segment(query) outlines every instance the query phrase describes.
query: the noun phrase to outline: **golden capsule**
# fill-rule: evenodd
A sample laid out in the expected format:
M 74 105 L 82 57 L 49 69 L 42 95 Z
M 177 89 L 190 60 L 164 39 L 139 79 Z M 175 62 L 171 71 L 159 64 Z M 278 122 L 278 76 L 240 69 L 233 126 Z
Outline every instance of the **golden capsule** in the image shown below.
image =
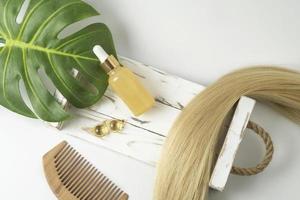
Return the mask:
M 123 130 L 125 126 L 125 121 L 123 120 L 113 120 L 111 121 L 110 122 L 110 129 L 115 132 L 119 132 Z
M 110 132 L 110 130 L 109 125 L 108 127 L 105 123 L 101 125 L 97 125 L 94 129 L 94 132 L 96 136 L 101 137 L 103 137 L 109 134 Z

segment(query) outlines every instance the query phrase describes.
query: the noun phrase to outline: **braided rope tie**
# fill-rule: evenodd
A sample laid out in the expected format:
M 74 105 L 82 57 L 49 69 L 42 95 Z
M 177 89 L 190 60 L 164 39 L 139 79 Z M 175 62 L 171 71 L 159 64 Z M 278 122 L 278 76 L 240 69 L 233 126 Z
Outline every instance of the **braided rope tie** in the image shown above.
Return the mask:
M 274 151 L 273 143 L 271 138 L 268 132 L 266 131 L 261 127 L 257 124 L 251 121 L 249 121 L 247 128 L 253 130 L 257 135 L 261 137 L 265 145 L 266 149 L 266 153 L 262 162 L 255 167 L 249 168 L 242 168 L 233 166 L 231 172 L 233 174 L 243 176 L 250 176 L 255 175 L 262 172 L 270 163 L 272 159 Z

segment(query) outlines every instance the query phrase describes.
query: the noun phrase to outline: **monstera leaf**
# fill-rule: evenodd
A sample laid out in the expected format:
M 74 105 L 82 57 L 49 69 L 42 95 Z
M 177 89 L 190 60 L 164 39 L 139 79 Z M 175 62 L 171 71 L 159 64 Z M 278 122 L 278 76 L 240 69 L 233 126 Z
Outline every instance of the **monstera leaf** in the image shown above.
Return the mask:
M 55 86 L 67 99 L 73 105 L 80 108 L 90 106 L 99 100 L 102 96 L 107 86 L 107 75 L 100 69 L 98 61 L 92 52 L 93 45 L 101 44 L 107 52 L 111 54 L 115 54 L 112 38 L 110 31 L 104 24 L 98 23 L 90 25 L 71 35 L 61 39 L 57 38 L 60 32 L 73 23 L 99 14 L 95 9 L 80 0 L 31 0 L 22 22 L 19 25 L 16 20 L 25 0 L 0 0 L 0 42 L 5 43 L 4 47 L 0 47 L 0 104 L 10 110 L 25 116 L 34 118 L 37 117 L 47 121 L 55 122 L 64 120 L 68 115 L 48 90 L 39 74 L 39 69 L 43 69 Z M 33 109 L 32 111 L 25 103 L 22 97 L 19 87 L 21 79 L 23 81 Z M 76 69 L 88 84 L 84 84 L 73 77 L 71 71 Z M 97 90 L 91 90 L 91 85 Z

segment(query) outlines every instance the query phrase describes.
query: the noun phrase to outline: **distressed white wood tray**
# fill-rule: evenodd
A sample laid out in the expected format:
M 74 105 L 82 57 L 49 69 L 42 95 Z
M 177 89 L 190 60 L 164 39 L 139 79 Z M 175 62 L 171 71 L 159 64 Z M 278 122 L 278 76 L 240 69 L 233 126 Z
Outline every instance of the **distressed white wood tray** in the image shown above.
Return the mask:
M 86 109 L 77 109 L 70 106 L 69 111 L 74 114 L 74 118 L 63 124 L 59 123 L 52 123 L 51 125 L 64 130 L 61 132 L 98 146 L 103 147 L 153 166 L 155 166 L 159 158 L 161 148 L 168 133 L 171 127 L 183 108 L 198 94 L 206 87 L 178 77 L 170 75 L 157 69 L 127 58 L 120 57 L 121 63 L 129 68 L 133 71 L 148 90 L 152 93 L 156 100 L 156 104 L 150 111 L 139 117 L 133 116 L 127 107 L 116 94 L 108 88 L 103 98 L 95 105 Z M 222 191 L 226 184 L 235 156 L 244 134 L 244 132 L 255 104 L 255 100 L 246 97 L 242 97 L 239 102 L 234 113 L 233 118 L 228 121 L 229 128 L 226 135 L 222 148 L 211 178 L 210 187 L 217 190 Z M 108 119 L 120 119 L 126 121 L 125 129 L 120 133 L 113 133 L 101 139 L 88 133 L 87 128 L 92 128 Z M 67 100 L 57 91 L 55 95 L 61 103 L 63 105 L 68 108 Z M 77 72 L 74 72 L 74 76 L 77 76 Z
M 151 165 L 156 165 L 161 147 L 168 132 L 176 118 L 184 107 L 187 105 L 192 98 L 204 89 L 204 86 L 168 74 L 155 68 L 124 57 L 120 57 L 120 61 L 129 68 L 136 74 L 147 89 L 155 96 L 156 102 L 155 107 L 145 114 L 139 117 L 134 117 L 123 102 L 109 88 L 106 92 L 103 98 L 95 105 L 87 109 L 80 110 L 75 108 L 69 108 L 74 115 L 74 119 L 70 120 L 63 125 L 63 132 L 96 145 L 101 146 Z M 124 131 L 120 134 L 112 134 L 102 139 L 96 137 L 87 133 L 83 129 L 87 127 L 93 127 L 107 119 L 123 119 L 127 121 Z M 60 101 L 65 102 L 59 94 Z M 61 126 L 58 124 L 51 124 L 55 126 Z

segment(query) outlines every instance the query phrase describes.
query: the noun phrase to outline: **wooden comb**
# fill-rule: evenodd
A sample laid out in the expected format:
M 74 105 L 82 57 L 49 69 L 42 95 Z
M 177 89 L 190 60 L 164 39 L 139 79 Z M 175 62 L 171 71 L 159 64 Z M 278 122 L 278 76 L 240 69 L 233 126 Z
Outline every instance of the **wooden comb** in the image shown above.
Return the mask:
M 46 154 L 44 155 L 43 160 L 44 169 L 47 180 L 52 190 L 59 200 L 128 200 L 128 195 L 120 189 L 105 176 L 100 172 L 93 166 L 65 141 L 59 144 Z

